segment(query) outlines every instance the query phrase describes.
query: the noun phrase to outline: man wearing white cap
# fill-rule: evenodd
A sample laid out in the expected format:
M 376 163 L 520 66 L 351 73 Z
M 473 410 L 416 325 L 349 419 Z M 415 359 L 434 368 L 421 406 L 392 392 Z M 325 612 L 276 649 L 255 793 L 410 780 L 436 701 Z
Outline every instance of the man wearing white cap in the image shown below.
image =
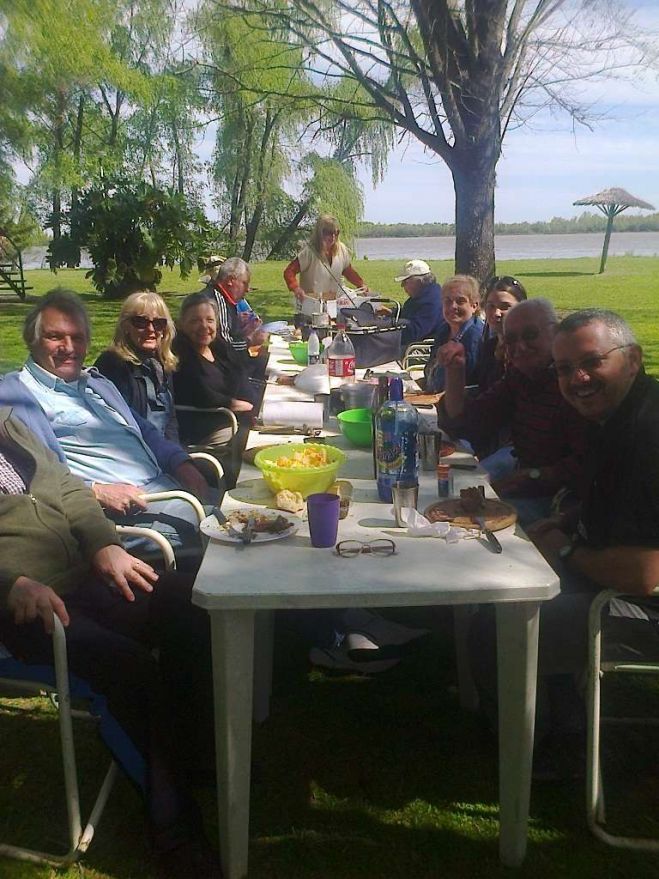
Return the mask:
M 445 322 L 442 311 L 441 288 L 427 263 L 420 259 L 412 259 L 405 264 L 402 275 L 395 277 L 395 282 L 400 282 L 408 297 L 401 309 L 400 322 L 403 326 L 401 343 L 403 349 L 413 342 L 436 337 Z

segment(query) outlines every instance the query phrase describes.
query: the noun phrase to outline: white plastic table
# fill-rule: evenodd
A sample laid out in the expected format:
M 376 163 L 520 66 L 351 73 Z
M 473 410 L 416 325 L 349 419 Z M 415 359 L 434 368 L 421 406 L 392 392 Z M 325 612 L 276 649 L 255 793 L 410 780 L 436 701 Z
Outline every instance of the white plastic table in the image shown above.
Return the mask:
M 226 879 L 246 878 L 248 866 L 250 775 L 255 646 L 260 653 L 257 662 L 269 663 L 271 644 L 255 639 L 255 621 L 265 612 L 284 609 L 452 605 L 458 607 L 492 602 L 496 609 L 498 653 L 499 710 L 500 860 L 507 866 L 518 866 L 526 853 L 536 690 L 538 621 L 540 604 L 558 594 L 558 578 L 529 541 L 512 528 L 498 534 L 504 551 L 494 555 L 482 541 L 474 539 L 448 545 L 441 539 L 407 537 L 395 524 L 389 506 L 379 502 L 371 471 L 371 452 L 352 449 L 339 477 L 350 479 L 355 488 L 349 516 L 339 523 L 339 539 L 394 537 L 398 554 L 384 558 L 365 556 L 348 559 L 338 557 L 332 549 L 311 548 L 306 522 L 293 537 L 257 546 L 228 545 L 210 541 L 195 583 L 193 601 L 210 613 L 212 635 L 219 822 L 221 854 Z M 436 499 L 436 481 L 432 473 L 421 475 L 419 509 Z M 485 480 L 472 472 L 456 471 L 456 488 Z M 241 482 L 258 474 L 247 466 L 241 473 Z M 331 442 L 346 448 L 342 437 Z M 237 504 L 228 498 L 226 508 Z

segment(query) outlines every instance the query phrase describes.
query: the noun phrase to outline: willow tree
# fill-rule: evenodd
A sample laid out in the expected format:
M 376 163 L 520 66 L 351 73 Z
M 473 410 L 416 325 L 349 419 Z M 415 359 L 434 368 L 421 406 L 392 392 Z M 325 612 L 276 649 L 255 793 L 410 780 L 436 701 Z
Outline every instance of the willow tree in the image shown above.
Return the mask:
M 630 15 L 614 0 L 216 0 L 217 8 L 251 10 L 251 25 L 257 30 L 280 30 L 306 49 L 307 67 L 318 78 L 353 80 L 355 98 L 344 100 L 344 114 L 361 116 L 365 107 L 418 141 L 444 161 L 452 174 L 455 194 L 456 270 L 484 278 L 494 270 L 494 209 L 496 170 L 507 130 L 550 106 L 567 113 L 575 123 L 588 123 L 589 114 L 576 87 L 583 80 L 602 76 L 619 66 L 641 63 L 642 46 L 630 56 Z

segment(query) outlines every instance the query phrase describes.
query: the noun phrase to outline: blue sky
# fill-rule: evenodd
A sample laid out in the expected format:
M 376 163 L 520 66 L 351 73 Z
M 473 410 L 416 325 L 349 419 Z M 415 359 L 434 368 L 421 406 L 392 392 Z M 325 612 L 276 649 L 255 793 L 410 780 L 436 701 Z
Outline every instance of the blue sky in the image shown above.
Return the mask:
M 535 122 L 533 128 L 522 128 L 508 133 L 498 168 L 496 199 L 497 221 L 508 222 L 575 216 L 585 209 L 572 206 L 572 201 L 610 187 L 621 187 L 659 208 L 659 71 L 658 67 L 635 77 L 632 82 L 618 81 L 589 86 L 583 93 L 587 101 L 596 103 L 597 111 L 605 111 L 608 119 L 596 125 L 594 132 L 582 127 L 572 132 L 570 120 L 557 118 Z M 452 222 L 454 218 L 454 197 L 451 177 L 445 165 L 416 142 L 409 141 L 391 154 L 385 180 L 374 189 L 367 170 L 360 173 L 365 202 L 364 219 L 380 222 Z M 638 9 L 639 23 L 659 32 L 659 0 L 637 0 L 628 5 Z

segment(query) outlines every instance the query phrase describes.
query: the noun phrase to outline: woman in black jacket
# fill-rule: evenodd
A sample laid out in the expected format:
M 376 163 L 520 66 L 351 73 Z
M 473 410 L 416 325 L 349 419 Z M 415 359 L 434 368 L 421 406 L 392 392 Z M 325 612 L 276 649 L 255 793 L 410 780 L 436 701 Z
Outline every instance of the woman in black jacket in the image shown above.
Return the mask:
M 218 311 L 216 303 L 202 292 L 189 295 L 182 303 L 178 321 L 178 334 L 174 343 L 179 363 L 173 378 L 176 403 L 201 409 L 226 408 L 235 413 L 239 425 L 238 434 L 232 438 L 229 419 L 225 413 L 179 410 L 179 425 L 183 442 L 204 447 L 218 458 L 223 465 L 227 487 L 232 488 L 239 473 L 241 456 L 245 446 L 254 413 L 252 403 L 237 396 L 241 383 L 230 355 L 226 350 L 226 343 L 217 339 Z
M 124 301 L 117 324 L 112 345 L 98 357 L 95 366 L 107 378 L 114 383 L 130 407 L 137 413 L 148 420 L 169 440 L 179 442 L 178 427 L 174 405 L 172 374 L 178 362 L 172 350 L 175 328 L 166 303 L 157 293 L 150 291 L 139 291 L 132 294 Z

